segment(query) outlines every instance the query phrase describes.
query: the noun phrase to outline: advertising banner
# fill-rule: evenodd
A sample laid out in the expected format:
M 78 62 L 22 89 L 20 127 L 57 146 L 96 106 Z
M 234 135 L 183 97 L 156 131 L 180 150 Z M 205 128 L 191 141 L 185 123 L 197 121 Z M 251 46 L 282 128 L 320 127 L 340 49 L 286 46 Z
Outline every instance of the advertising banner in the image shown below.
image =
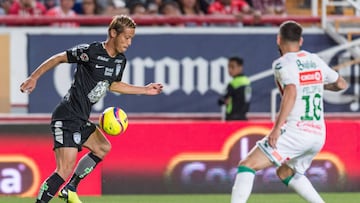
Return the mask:
M 137 85 L 145 85 L 151 82 L 160 82 L 164 84 L 164 93 L 158 96 L 123 95 L 108 93 L 106 97 L 93 107 L 94 112 L 99 112 L 109 106 L 120 106 L 130 113 L 145 113 L 149 112 L 172 113 L 215 113 L 220 112 L 220 108 L 217 104 L 218 97 L 223 93 L 230 78 L 227 72 L 227 57 L 236 55 L 243 58 L 245 74 L 249 76 L 252 82 L 253 95 L 251 101 L 250 112 L 270 112 L 271 91 L 275 88 L 271 67 L 273 60 L 280 56 L 276 44 L 276 33 L 254 33 L 250 34 L 244 33 L 229 33 L 215 34 L 203 32 L 192 34 L 178 33 L 143 33 L 137 34 L 127 52 L 125 53 L 128 59 L 123 81 Z M 59 101 L 66 93 L 70 86 L 75 65 L 63 64 L 44 75 L 38 82 L 37 89 L 29 97 L 29 113 L 50 113 Z M 105 40 L 106 34 L 105 30 L 103 35 L 67 34 L 28 34 L 28 64 L 29 72 L 34 71 L 41 62 L 54 54 L 65 50 L 79 44 Z M 344 100 L 335 99 L 346 94 L 356 94 L 357 89 L 350 88 L 345 92 L 341 92 L 325 96 L 325 105 L 328 112 L 347 112 L 359 110 L 357 103 L 353 104 L 354 99 L 351 95 Z M 333 46 L 334 42 L 324 33 L 306 34 L 303 48 L 313 52 L 318 52 Z M 334 52 L 333 55 L 327 57 L 328 62 L 337 64 L 339 56 Z M 350 78 L 352 71 L 347 71 L 345 76 Z
M 230 193 L 237 168 L 237 164 L 249 151 L 255 145 L 256 141 L 260 139 L 270 131 L 272 124 L 268 122 L 200 122 L 168 123 L 130 123 L 128 130 L 125 134 L 119 137 L 110 137 L 113 144 L 112 150 L 103 164 L 103 192 L 108 193 L 146 193 L 150 192 L 159 193 Z M 358 191 L 360 187 L 360 165 L 358 161 L 360 139 L 358 135 L 360 123 L 351 121 L 347 122 L 330 121 L 327 126 L 327 141 L 321 152 L 315 159 L 306 174 L 319 191 Z M 289 191 L 277 177 L 274 166 L 257 173 L 254 186 L 254 192 L 284 192 Z
M 256 142 L 270 131 L 272 123 L 268 122 L 219 122 L 213 121 L 205 122 L 201 121 L 191 122 L 131 122 L 125 134 L 116 137 L 112 136 L 107 136 L 112 145 L 112 149 L 101 163 L 79 186 L 79 193 L 87 195 L 112 194 L 169 193 L 230 193 L 236 172 L 238 162 L 243 159 Z M 54 155 L 52 151 L 52 140 L 51 135 L 43 132 L 35 133 L 28 133 L 36 131 L 34 127 L 29 128 L 20 133 L 9 132 L 1 127 L 0 136 L 2 146 L 0 150 L 0 195 L 11 195 L 34 196 L 43 180 L 55 169 Z M 317 155 L 306 175 L 319 191 L 336 192 L 360 191 L 360 165 L 359 161 L 360 153 L 360 139 L 358 135 L 360 125 L 359 121 L 328 121 L 327 126 L 327 141 L 321 152 Z M 274 166 L 257 172 L 254 187 L 254 192 L 291 192 L 277 177 Z M 79 158 L 88 151 L 84 150 L 79 154 Z
M 87 195 L 143 193 L 230 193 L 237 168 L 238 162 L 245 157 L 258 140 L 267 135 L 273 123 L 252 121 L 246 122 L 219 122 L 215 121 L 205 122 L 201 121 L 161 122 L 140 122 L 130 121 L 130 125 L 124 134 L 116 137 L 112 136 L 107 136 L 112 145 L 112 150 L 98 166 L 79 186 L 79 193 Z M 39 127 L 33 126 L 11 126 L 22 131 L 10 131 L 1 126 L 0 133 L 0 195 L 35 196 L 40 185 L 46 177 L 55 170 L 55 161 L 52 149 L 52 136 Z M 319 191 L 337 192 L 346 191 L 360 191 L 360 165 L 359 161 L 360 153 L 360 142 L 358 134 L 360 127 L 360 121 L 328 121 L 327 126 L 327 138 L 326 143 L 305 174 Z M 274 166 L 257 172 L 254 187 L 254 192 L 284 192 L 289 191 L 277 177 Z M 88 150 L 84 149 L 78 156 L 79 159 Z

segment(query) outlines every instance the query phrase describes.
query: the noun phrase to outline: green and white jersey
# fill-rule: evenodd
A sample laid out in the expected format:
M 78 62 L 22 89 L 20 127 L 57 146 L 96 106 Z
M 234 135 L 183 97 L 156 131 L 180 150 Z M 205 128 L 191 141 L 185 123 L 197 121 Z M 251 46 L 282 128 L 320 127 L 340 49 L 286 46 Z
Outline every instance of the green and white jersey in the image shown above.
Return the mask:
M 313 134 L 319 134 L 323 135 L 325 132 L 324 115 L 323 100 L 324 84 L 336 82 L 338 78 L 338 73 L 333 70 L 320 58 L 315 54 L 303 51 L 288 53 L 274 61 L 272 66 L 274 71 L 275 81 L 282 95 L 285 85 L 292 84 L 296 85 L 297 94 L 295 103 L 292 110 L 288 116 L 286 125 L 293 129 L 293 128 Z

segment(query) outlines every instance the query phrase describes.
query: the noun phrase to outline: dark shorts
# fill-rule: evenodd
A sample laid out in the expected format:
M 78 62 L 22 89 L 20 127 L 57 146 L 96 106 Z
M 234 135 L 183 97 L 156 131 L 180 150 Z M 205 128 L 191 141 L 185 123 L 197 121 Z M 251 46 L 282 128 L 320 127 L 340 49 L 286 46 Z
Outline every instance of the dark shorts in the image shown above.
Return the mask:
M 68 115 L 72 115 L 63 108 L 59 112 L 59 108 L 54 112 L 51 124 L 51 129 L 54 139 L 54 149 L 64 147 L 71 147 L 78 148 L 78 152 L 82 150 L 82 146 L 93 132 L 96 130 L 96 126 L 94 123 L 80 119 L 74 116 L 70 116 Z M 67 116 L 64 116 L 65 113 Z

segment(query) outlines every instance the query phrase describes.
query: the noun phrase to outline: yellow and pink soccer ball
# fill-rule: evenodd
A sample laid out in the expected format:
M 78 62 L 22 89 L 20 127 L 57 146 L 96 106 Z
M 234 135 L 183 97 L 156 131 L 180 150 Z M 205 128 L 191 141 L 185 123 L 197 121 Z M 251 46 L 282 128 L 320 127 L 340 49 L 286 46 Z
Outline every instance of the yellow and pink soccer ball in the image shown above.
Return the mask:
M 128 119 L 127 115 L 124 110 L 118 107 L 107 107 L 102 113 L 99 118 L 99 125 L 102 130 L 109 135 L 113 136 L 117 136 L 123 134 L 126 130 L 128 126 Z

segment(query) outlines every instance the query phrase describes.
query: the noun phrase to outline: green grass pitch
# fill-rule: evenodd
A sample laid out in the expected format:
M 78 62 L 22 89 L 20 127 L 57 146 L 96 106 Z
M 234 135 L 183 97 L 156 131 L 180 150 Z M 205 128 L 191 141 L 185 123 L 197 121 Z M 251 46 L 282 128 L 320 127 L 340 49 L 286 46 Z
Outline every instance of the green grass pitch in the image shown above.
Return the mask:
M 81 197 L 82 203 L 230 203 L 230 194 L 184 194 L 182 195 L 106 195 L 98 197 Z M 251 196 L 248 203 L 304 203 L 306 202 L 295 194 L 291 193 L 281 194 L 260 194 L 256 193 Z M 321 193 L 322 197 L 325 199 L 326 203 L 360 203 L 360 192 L 356 193 Z M 30 198 L 10 197 L 2 196 L 0 199 L 0 203 L 27 203 L 34 202 L 34 198 Z M 65 203 L 57 198 L 56 198 L 51 201 L 51 203 Z

